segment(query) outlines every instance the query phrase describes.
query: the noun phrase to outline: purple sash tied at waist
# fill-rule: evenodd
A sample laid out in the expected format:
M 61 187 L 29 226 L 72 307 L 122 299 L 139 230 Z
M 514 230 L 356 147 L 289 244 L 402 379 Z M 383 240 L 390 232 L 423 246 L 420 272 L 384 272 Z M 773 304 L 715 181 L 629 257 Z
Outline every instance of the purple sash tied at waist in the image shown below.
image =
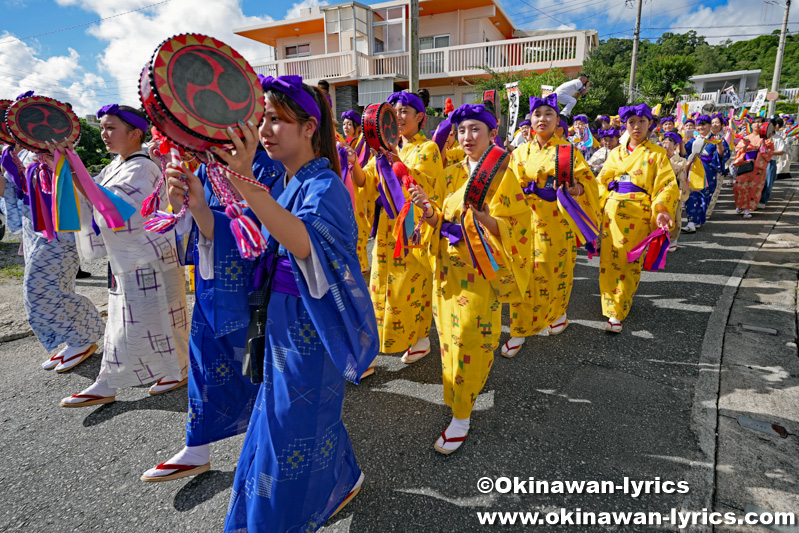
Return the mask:
M 536 182 L 532 182 L 525 187 L 521 188 L 525 194 L 534 194 L 543 200 L 549 202 L 553 202 L 557 200 L 557 190 L 553 188 L 545 187 L 539 187 Z
M 272 282 L 272 289 L 274 291 L 299 297 L 300 293 L 293 272 L 290 261 L 287 256 L 279 256 L 276 264 L 276 268 Z M 257 290 L 261 289 L 266 283 L 269 267 L 272 263 L 274 258 L 274 254 L 268 254 L 259 264 L 255 269 L 253 281 L 253 288 Z
M 621 182 L 614 180 L 609 183 L 608 188 L 609 191 L 613 191 L 622 194 L 643 193 L 647 193 L 647 191 L 640 187 L 629 182 Z
M 759 151 L 760 150 L 756 150 L 754 151 L 747 151 L 745 154 L 744 160 L 755 160 Z
M 595 240 L 598 235 L 598 230 L 582 208 L 578 203 L 570 194 L 566 188 L 560 187 L 557 189 L 546 187 L 539 187 L 536 182 L 532 182 L 521 190 L 526 194 L 534 194 L 546 202 L 558 202 L 558 206 L 561 212 L 566 217 L 572 221 L 582 235 L 586 244 L 591 243 Z
M 459 224 L 447 222 L 443 222 L 441 226 L 440 233 L 440 237 L 445 237 L 449 240 L 450 244 L 454 246 L 463 239 L 463 227 Z

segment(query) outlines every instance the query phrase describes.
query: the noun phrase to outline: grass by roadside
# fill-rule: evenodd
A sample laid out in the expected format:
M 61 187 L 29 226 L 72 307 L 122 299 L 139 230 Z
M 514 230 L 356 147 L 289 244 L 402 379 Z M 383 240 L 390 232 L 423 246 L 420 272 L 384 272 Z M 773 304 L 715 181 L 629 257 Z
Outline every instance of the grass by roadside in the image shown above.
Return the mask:
M 21 280 L 24 275 L 24 267 L 19 265 L 7 265 L 0 268 L 0 279 L 4 279 Z

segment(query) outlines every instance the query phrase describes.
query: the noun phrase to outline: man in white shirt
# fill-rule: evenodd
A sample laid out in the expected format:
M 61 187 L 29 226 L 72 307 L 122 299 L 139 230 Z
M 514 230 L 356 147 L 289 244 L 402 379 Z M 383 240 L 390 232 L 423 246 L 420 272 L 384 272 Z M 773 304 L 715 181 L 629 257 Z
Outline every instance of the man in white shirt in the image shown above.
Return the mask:
M 564 116 L 569 116 L 577 102 L 577 98 L 583 96 L 588 90 L 590 83 L 586 74 L 582 73 L 576 79 L 563 83 L 555 89 L 558 99 L 559 104 L 565 105 L 561 112 Z

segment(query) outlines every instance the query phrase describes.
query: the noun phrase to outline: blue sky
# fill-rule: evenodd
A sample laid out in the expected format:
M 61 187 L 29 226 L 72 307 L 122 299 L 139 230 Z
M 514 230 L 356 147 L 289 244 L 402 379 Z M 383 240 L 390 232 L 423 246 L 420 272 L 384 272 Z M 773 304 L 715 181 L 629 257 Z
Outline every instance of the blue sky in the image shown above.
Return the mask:
M 232 28 L 255 24 L 271 19 L 284 19 L 290 13 L 297 15 L 301 6 L 317 5 L 318 0 L 288 1 L 248 0 L 0 0 L 3 16 L 0 25 L 0 98 L 10 98 L 29 88 L 73 103 L 83 115 L 110 101 L 136 102 L 136 76 L 158 42 L 175 33 L 194 31 L 210 34 L 232 45 L 253 62 L 268 55 L 264 45 L 232 35 Z M 725 37 L 748 39 L 757 34 L 769 33 L 781 24 L 783 8 L 758 0 L 648 0 L 642 11 L 642 37 L 656 38 L 665 31 L 684 32 L 694 28 L 715 43 Z M 597 30 L 601 37 L 631 37 L 636 12 L 622 0 L 500 0 L 516 25 L 523 29 L 579 28 Z M 798 7 L 791 16 L 791 29 L 799 32 L 799 11 Z

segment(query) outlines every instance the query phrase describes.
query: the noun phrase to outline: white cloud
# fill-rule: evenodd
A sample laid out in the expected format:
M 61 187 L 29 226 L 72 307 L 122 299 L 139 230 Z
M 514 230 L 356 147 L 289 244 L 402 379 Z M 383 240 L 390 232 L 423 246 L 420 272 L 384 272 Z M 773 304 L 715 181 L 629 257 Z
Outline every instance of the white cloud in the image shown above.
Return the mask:
M 77 6 L 95 14 L 100 18 L 113 17 L 88 27 L 86 34 L 102 42 L 101 51 L 95 58 L 81 57 L 71 48 L 67 54 L 43 59 L 41 51 L 33 45 L 18 41 L 0 46 L 0 83 L 0 95 L 15 95 L 32 88 L 43 94 L 70 101 L 80 115 L 90 114 L 104 104 L 116 102 L 138 106 L 138 80 L 142 69 L 159 43 L 176 34 L 190 32 L 210 35 L 230 45 L 250 61 L 255 62 L 271 55 L 266 45 L 235 35 L 232 29 L 271 21 L 270 17 L 250 17 L 243 15 L 239 0 L 174 0 L 156 5 L 141 11 L 114 16 L 153 4 L 156 0 L 55 0 L 61 6 Z M 4 32 L 0 37 L 0 42 L 15 37 Z
M 285 19 L 292 19 L 301 17 L 301 10 L 303 9 L 327 5 L 329 1 L 325 0 L 301 0 L 303 1 L 294 4 L 289 9 L 286 14 Z
M 69 48 L 66 55 L 52 56 L 46 59 L 41 58 L 40 50 L 22 41 L 14 40 L 14 36 L 3 31 L 0 35 L 0 41 L 7 41 L 0 48 L 0 94 L 4 98 L 13 98 L 17 95 L 29 90 L 34 90 L 37 94 L 44 95 L 72 103 L 79 115 L 83 115 L 92 112 L 91 102 L 96 102 L 102 93 L 98 93 L 105 83 L 95 75 L 83 72 L 79 64 L 79 54 L 73 49 Z
M 696 28 L 697 33 L 706 37 L 707 41 L 712 44 L 717 44 L 727 39 L 734 41 L 754 39 L 757 34 L 769 34 L 775 29 L 781 29 L 783 14 L 783 6 L 772 6 L 764 4 L 753 4 L 751 0 L 729 0 L 726 4 L 715 7 L 703 7 L 681 14 L 671 25 L 675 32 L 683 33 L 688 31 L 685 27 Z M 789 30 L 799 30 L 799 11 L 793 10 L 789 18 Z

